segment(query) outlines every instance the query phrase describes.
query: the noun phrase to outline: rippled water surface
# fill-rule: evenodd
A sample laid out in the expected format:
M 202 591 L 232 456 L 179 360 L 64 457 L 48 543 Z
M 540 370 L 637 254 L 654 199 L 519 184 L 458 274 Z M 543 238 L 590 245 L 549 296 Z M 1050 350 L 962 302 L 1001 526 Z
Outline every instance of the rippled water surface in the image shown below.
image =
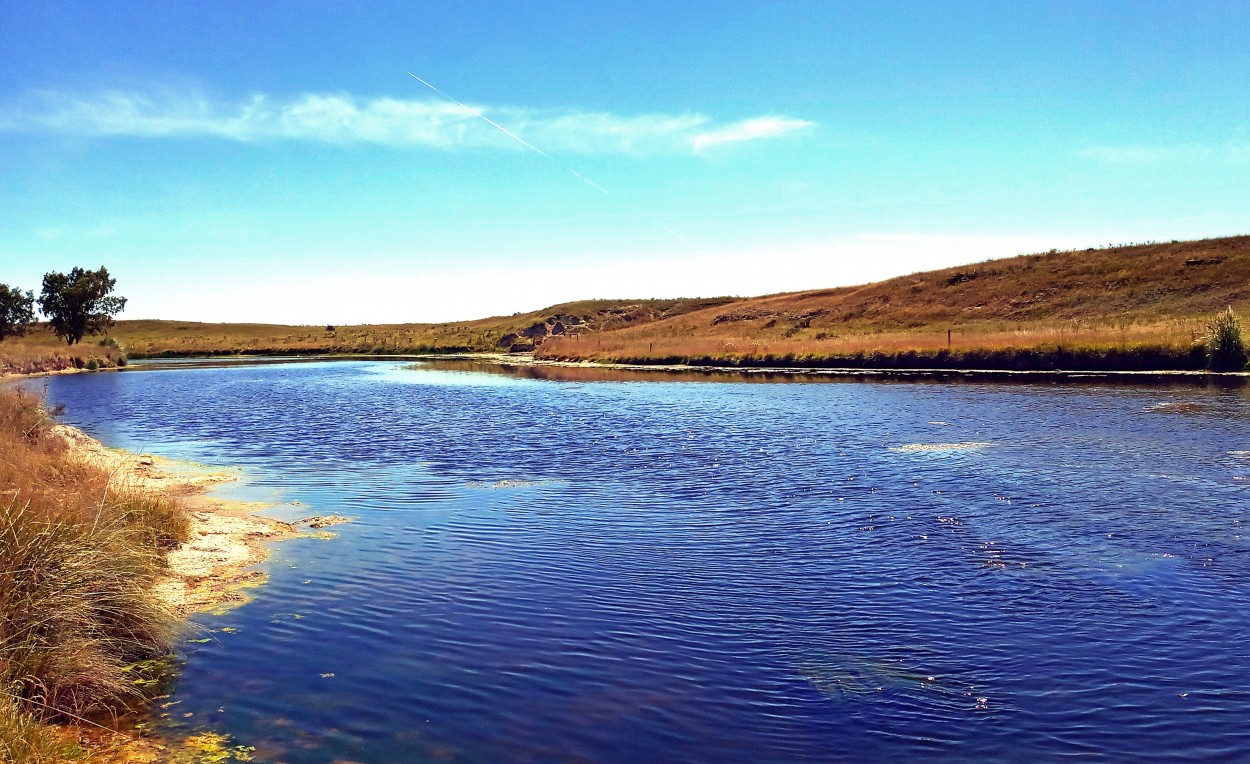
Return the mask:
M 289 503 L 274 511 L 285 518 L 334 513 L 357 517 L 331 540 L 301 539 L 277 544 L 254 602 L 222 616 L 200 616 L 208 642 L 188 642 L 168 724 L 227 732 L 267 762 L 561 762 L 1047 759 L 1094 753 L 1120 759 L 1250 759 L 1250 541 L 1243 535 L 1250 508 L 1250 398 L 1244 390 L 1154 387 L 815 382 L 763 383 L 727 378 L 538 379 L 469 366 L 344 362 L 129 372 L 53 378 L 48 396 L 68 405 L 66 418 L 114 445 L 246 468 L 235 496 Z

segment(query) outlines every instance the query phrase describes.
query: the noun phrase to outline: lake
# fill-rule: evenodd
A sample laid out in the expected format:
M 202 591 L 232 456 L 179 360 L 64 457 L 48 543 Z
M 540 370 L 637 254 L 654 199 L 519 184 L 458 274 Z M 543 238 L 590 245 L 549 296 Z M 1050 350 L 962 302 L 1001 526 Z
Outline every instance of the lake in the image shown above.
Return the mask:
M 274 762 L 745 762 L 1053 759 L 1096 754 L 1116 761 L 1250 758 L 1250 537 L 1250 395 L 1245 388 L 1109 384 L 892 383 L 509 370 L 477 364 L 363 361 L 168 369 L 54 377 L 47 381 L 50 402 L 67 404 L 65 419 L 112 445 L 244 469 L 227 497 L 280 502 L 278 518 L 337 513 L 358 518 L 331 538 L 276 543 L 255 601 L 221 616 L 197 615 L 198 630 L 181 648 L 183 662 L 163 725 L 168 734 L 218 730 Z

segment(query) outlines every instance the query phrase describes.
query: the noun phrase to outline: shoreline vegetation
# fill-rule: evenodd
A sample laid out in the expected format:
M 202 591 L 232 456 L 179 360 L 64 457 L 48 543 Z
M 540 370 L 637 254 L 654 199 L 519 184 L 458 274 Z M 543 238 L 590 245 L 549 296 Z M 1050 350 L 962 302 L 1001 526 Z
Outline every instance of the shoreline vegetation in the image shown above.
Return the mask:
M 341 517 L 314 517 L 292 524 L 254 514 L 264 506 L 227 501 L 206 494 L 212 487 L 237 478 L 237 473 L 109 448 L 74 428 L 56 423 L 39 396 L 18 389 L 0 391 L 0 558 L 0 762 L 149 762 L 167 759 L 163 744 L 134 727 L 171 677 L 175 641 L 187 632 L 186 616 L 199 611 L 218 612 L 248 601 L 246 590 L 264 583 L 267 575 L 253 567 L 267 557 L 269 542 L 306 535 L 299 525 L 319 528 L 349 520 Z M 203 742 L 193 736 L 187 746 Z
M 537 360 L 667 366 L 842 369 L 1068 371 L 1081 372 L 1199 370 L 1211 368 L 1214 356 L 1206 345 L 1213 320 L 1230 309 L 1233 317 L 1250 315 L 1250 235 L 1193 241 L 1110 246 L 1105 248 L 1040 253 L 915 274 L 866 285 L 746 298 L 578 301 L 515 315 L 449 323 L 342 326 L 295 326 L 260 324 L 217 324 L 160 320 L 121 320 L 98 345 L 55 345 L 46 324 L 36 325 L 28 335 L 0 343 L 0 373 L 118 367 L 130 359 L 237 356 L 353 355 L 362 356 L 488 353 L 533 354 Z
M 31 336 L 24 341 L 12 340 L 0 343 L 0 376 L 27 376 L 121 368 L 127 364 L 128 357 L 113 344 L 67 346 L 63 343 L 57 343 L 43 337 Z

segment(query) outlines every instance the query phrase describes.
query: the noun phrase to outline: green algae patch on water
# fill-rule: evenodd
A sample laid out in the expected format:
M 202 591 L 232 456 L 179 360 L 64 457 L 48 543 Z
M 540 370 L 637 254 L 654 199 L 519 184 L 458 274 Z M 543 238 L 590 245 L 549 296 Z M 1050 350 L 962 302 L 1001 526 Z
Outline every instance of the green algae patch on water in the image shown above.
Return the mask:
M 956 688 L 948 681 L 906 666 L 899 661 L 879 660 L 853 656 L 831 656 L 826 660 L 807 663 L 799 668 L 800 675 L 819 691 L 832 699 L 845 699 L 849 696 L 867 695 L 888 691 L 900 692 L 945 693 L 954 692 Z
M 982 688 L 959 679 L 926 673 L 897 660 L 883 660 L 851 655 L 831 655 L 822 660 L 808 662 L 798 667 L 798 673 L 816 690 L 830 700 L 839 703 L 858 703 L 872 696 L 906 696 L 946 713 L 964 713 L 969 709 L 985 711 L 990 709 L 990 699 Z
M 170 757 L 170 764 L 225 764 L 229 762 L 255 762 L 254 752 L 256 747 L 239 745 L 231 745 L 232 741 L 228 735 L 209 731 L 190 736 L 183 743 L 181 748 L 174 751 Z
M 302 525 L 312 529 L 319 529 L 331 526 L 353 522 L 357 518 L 341 515 L 323 515 L 305 518 L 296 522 L 295 525 Z
M 957 442 L 955 443 L 942 443 L 930 444 L 914 443 L 890 448 L 891 451 L 901 453 L 952 453 L 974 451 L 990 446 L 989 442 Z
M 255 589 L 265 586 L 269 580 L 269 574 L 263 571 L 251 571 L 243 578 L 223 585 L 214 593 L 218 600 L 213 606 L 207 607 L 202 611 L 214 616 L 223 616 L 238 608 L 250 603 L 255 600 L 248 590 Z

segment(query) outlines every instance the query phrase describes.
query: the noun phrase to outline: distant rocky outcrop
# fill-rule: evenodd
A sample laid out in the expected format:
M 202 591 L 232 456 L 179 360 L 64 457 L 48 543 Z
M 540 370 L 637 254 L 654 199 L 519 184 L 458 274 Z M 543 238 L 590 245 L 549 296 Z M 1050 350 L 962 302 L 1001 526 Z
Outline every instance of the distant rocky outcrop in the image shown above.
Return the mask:
M 592 327 L 592 320 L 587 317 L 572 315 L 557 314 L 534 323 L 518 331 L 506 334 L 497 341 L 497 346 L 511 352 L 529 352 L 549 337 L 579 333 Z

